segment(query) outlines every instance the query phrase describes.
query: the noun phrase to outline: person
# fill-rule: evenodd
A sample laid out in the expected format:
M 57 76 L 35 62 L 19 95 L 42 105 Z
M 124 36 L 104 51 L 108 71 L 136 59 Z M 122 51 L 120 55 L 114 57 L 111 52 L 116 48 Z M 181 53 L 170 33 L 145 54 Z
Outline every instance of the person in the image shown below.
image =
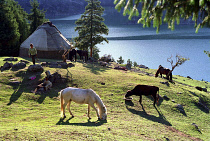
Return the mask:
M 32 43 L 31 42 L 30 47 L 28 53 L 30 59 L 30 55 L 31 56 L 33 64 L 35 65 L 35 58 L 37 55 L 37 51 L 35 47 L 34 48 Z
M 46 77 L 43 83 L 39 84 L 33 92 L 34 93 L 38 92 L 36 91 L 43 87 L 45 91 L 46 91 L 52 87 L 52 83 L 48 80 L 48 77 Z

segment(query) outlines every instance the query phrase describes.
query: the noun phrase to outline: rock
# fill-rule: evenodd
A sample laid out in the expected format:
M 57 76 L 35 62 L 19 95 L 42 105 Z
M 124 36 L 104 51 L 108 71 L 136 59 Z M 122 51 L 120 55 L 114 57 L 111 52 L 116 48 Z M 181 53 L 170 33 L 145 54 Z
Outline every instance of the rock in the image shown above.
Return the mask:
M 13 69 L 22 69 L 26 67 L 26 64 L 24 62 L 20 62 L 18 63 L 13 65 L 12 68 Z
M 139 69 L 140 68 L 150 69 L 146 66 L 141 64 L 142 65 L 138 65 Z
M 18 59 L 16 58 L 10 57 L 12 58 L 6 58 L 2 61 L 18 61 Z
M 30 62 L 25 60 L 21 60 L 19 61 L 26 64 L 30 63 Z
M 102 81 L 101 85 L 105 85 L 104 81 L 103 83 Z
M 100 61 L 100 65 L 104 67 L 105 67 L 109 64 L 106 62 Z
M 11 68 L 13 65 L 13 63 L 11 63 L 5 62 L 3 66 L 1 66 L 1 71 L 7 70 Z
M 169 98 L 165 95 L 164 94 L 163 99 L 167 100 L 171 99 Z
M 68 67 L 73 67 L 76 66 L 72 63 L 68 63 Z
M 198 126 L 199 125 L 197 125 L 194 123 L 190 124 L 193 125 L 197 131 L 198 130 L 201 134 L 201 131 Z
M 200 87 L 198 86 L 194 87 L 198 90 L 202 91 L 203 89 Z
M 88 60 L 89 63 L 93 62 L 97 62 L 97 60 L 95 58 L 91 57 L 89 57 Z
M 202 89 L 204 90 L 202 91 L 207 92 L 207 89 L 205 88 Z
M 44 70 L 42 66 L 40 65 L 30 65 L 28 68 L 29 71 L 34 72 L 43 72 Z
M 180 112 L 185 113 L 183 106 L 181 104 L 177 104 L 176 107 Z
M 60 67 L 63 68 L 67 69 L 68 68 L 68 64 L 65 62 L 60 63 L 58 64 L 62 66 Z
M 170 85 L 168 81 L 164 82 L 161 82 L 159 83 L 164 84 L 168 86 Z
M 195 88 L 198 90 L 202 91 L 207 92 L 207 89 L 205 88 L 201 88 L 203 87 L 196 86 Z
M 190 76 L 187 76 L 187 78 L 192 79 Z
M 11 81 L 10 84 L 13 85 L 18 85 L 22 82 L 20 81 Z
M 41 66 L 47 66 L 47 62 L 43 62 L 42 61 Z
M 206 103 L 200 98 L 199 99 L 198 105 L 200 105 L 202 107 L 209 113 L 209 108 L 208 108 Z

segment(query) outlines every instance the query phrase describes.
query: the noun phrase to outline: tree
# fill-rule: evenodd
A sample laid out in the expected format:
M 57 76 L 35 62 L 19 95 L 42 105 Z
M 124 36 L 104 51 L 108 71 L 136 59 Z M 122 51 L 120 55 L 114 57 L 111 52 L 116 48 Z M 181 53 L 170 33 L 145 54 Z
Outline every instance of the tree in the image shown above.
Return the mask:
M 123 15 L 129 15 L 128 19 L 130 19 L 134 16 L 139 16 L 139 10 L 141 11 L 141 15 L 138 21 L 138 23 L 142 23 L 145 28 L 145 26 L 150 27 L 152 21 L 153 23 L 153 27 L 156 28 L 158 33 L 159 29 L 159 28 L 163 21 L 167 23 L 168 23 L 168 27 L 172 30 L 174 30 L 175 26 L 175 21 L 178 25 L 180 22 L 180 18 L 188 19 L 191 18 L 195 22 L 196 32 L 198 32 L 198 29 L 206 24 L 210 24 L 210 1 L 208 0 L 150 0 L 146 1 L 140 0 L 116 0 L 113 2 L 117 5 L 115 7 L 119 12 L 123 7 L 124 9 Z
M 210 52 L 208 51 L 204 51 L 204 54 L 205 52 L 208 56 L 209 58 L 210 56 Z
M 175 65 L 174 62 L 172 58 L 172 56 L 166 60 L 171 63 L 172 68 L 167 75 L 166 78 L 168 78 L 171 73 L 175 68 L 176 67 L 177 67 L 183 64 L 184 62 L 189 60 L 189 58 L 186 58 L 179 55 L 176 55 L 176 61 Z
M 120 64 L 123 64 L 124 63 L 124 59 L 123 61 L 122 56 L 121 57 L 120 55 L 119 60 L 116 61 Z
M 107 27 L 104 23 L 104 19 L 102 16 L 104 9 L 100 4 L 100 1 L 98 0 L 85 0 L 89 3 L 88 4 L 85 8 L 85 12 L 81 15 L 80 19 L 79 19 L 74 23 L 76 24 L 75 31 L 78 31 L 79 37 L 75 37 L 76 47 L 79 47 L 77 48 L 88 50 L 89 46 L 90 48 L 90 55 L 92 58 L 93 54 L 93 49 L 97 43 L 98 45 L 104 41 L 108 43 L 108 40 L 102 36 L 101 35 L 103 34 L 108 35 L 108 31 L 109 31 Z
M 17 44 L 17 40 L 21 39 L 20 38 L 20 34 L 18 28 L 18 24 L 15 18 L 15 16 L 10 6 L 10 1 L 5 0 L 1 0 L 0 3 L 0 56 L 11 55 L 12 55 L 13 51 L 12 51 L 14 46 Z
M 31 12 L 33 12 L 29 14 L 28 18 L 31 23 L 30 24 L 30 33 L 34 32 L 37 28 L 37 27 L 43 23 L 44 22 L 48 21 L 49 20 L 45 19 L 45 15 L 46 11 L 42 10 L 39 9 L 39 4 L 37 0 L 30 0 L 30 3 L 32 7 Z

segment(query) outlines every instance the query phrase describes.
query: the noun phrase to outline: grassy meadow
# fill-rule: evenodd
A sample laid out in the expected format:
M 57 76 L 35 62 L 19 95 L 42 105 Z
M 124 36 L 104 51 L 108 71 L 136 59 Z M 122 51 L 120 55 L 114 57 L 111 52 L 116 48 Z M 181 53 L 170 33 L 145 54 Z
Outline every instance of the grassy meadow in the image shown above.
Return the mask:
M 159 77 L 155 79 L 154 75 L 156 70 L 148 69 L 141 69 L 137 72 L 117 70 L 113 69 L 113 66 L 106 67 L 102 67 L 97 64 L 91 64 L 79 62 L 73 62 L 75 66 L 67 69 L 44 67 L 44 72 L 40 73 L 32 73 L 27 71 L 28 66 L 32 65 L 32 61 L 24 69 L 16 70 L 6 70 L 0 73 L 0 140 L 115 140 L 119 141 L 124 140 L 155 140 L 162 141 L 166 140 L 179 141 L 203 140 L 206 141 L 210 139 L 210 117 L 208 111 L 198 105 L 199 98 L 202 98 L 205 103 L 210 107 L 210 83 L 208 82 L 194 80 L 179 76 L 173 76 L 174 83 L 169 82 L 168 86 L 160 82 L 167 82 L 167 80 Z M 68 87 L 91 88 L 100 96 L 107 109 L 107 121 L 98 120 L 95 111 L 91 108 L 90 116 L 93 118 L 89 120 L 87 116 L 87 105 L 82 105 L 72 102 L 71 109 L 75 117 L 71 117 L 66 108 L 66 114 L 67 118 L 63 119 L 60 116 L 60 107 L 59 90 Z M 161 96 L 167 95 L 170 100 L 161 99 L 158 106 L 154 107 L 152 97 L 143 96 L 142 101 L 143 107 L 138 103 L 139 97 L 133 96 L 133 100 L 129 102 L 123 99 L 126 92 L 134 88 L 138 84 L 154 85 L 159 87 Z M 37 85 L 41 83 L 45 76 L 47 69 L 52 73 L 57 72 L 67 79 L 67 82 L 53 84 L 53 87 L 48 91 L 35 94 L 31 92 Z M 180 112 L 175 106 L 180 103 L 184 108 L 184 112 Z M 199 86 L 203 88 L 207 88 L 208 92 L 199 91 L 194 87 Z M 2 60 L 7 57 L 0 57 L 0 67 L 6 62 Z M 32 80 L 27 79 L 32 75 L 36 75 L 36 79 Z M 28 58 L 22 58 L 18 57 L 18 60 L 32 60 Z M 192 125 L 193 122 L 197 125 L 200 131 Z M 49 61 L 57 61 L 55 60 L 46 60 Z M 41 59 L 39 61 L 47 61 Z

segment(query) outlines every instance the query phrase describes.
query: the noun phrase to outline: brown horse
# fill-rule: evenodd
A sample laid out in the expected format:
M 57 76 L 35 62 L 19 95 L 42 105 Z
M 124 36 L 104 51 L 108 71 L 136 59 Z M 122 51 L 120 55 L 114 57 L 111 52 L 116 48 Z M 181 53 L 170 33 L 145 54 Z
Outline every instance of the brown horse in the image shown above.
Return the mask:
M 75 63 L 77 58 L 76 55 L 77 51 L 74 49 L 72 49 L 69 53 L 69 60 L 72 61 L 73 61 L 74 56 L 75 58 Z
M 82 50 L 77 50 L 78 55 L 79 53 L 80 59 L 81 60 L 82 60 L 86 62 L 87 62 L 88 58 L 88 51 Z
M 161 76 L 162 79 L 162 74 L 165 74 L 167 76 L 170 71 L 170 69 L 162 67 L 160 64 L 159 67 L 155 75 L 155 77 L 158 77 L 159 72 Z M 165 79 L 172 80 L 172 71 L 170 74 L 170 75 Z
M 159 87 L 146 85 L 136 85 L 138 86 L 134 86 L 136 87 L 132 90 L 127 91 L 127 95 L 126 93 L 125 98 L 127 98 L 132 95 L 140 96 L 140 100 L 139 101 L 142 106 L 141 101 L 142 103 L 142 95 L 146 95 L 146 96 L 150 95 L 154 98 L 154 102 L 153 104 L 155 108 L 155 104 L 157 100 L 157 104 L 159 99 L 159 93 L 158 95 L 159 91 Z

